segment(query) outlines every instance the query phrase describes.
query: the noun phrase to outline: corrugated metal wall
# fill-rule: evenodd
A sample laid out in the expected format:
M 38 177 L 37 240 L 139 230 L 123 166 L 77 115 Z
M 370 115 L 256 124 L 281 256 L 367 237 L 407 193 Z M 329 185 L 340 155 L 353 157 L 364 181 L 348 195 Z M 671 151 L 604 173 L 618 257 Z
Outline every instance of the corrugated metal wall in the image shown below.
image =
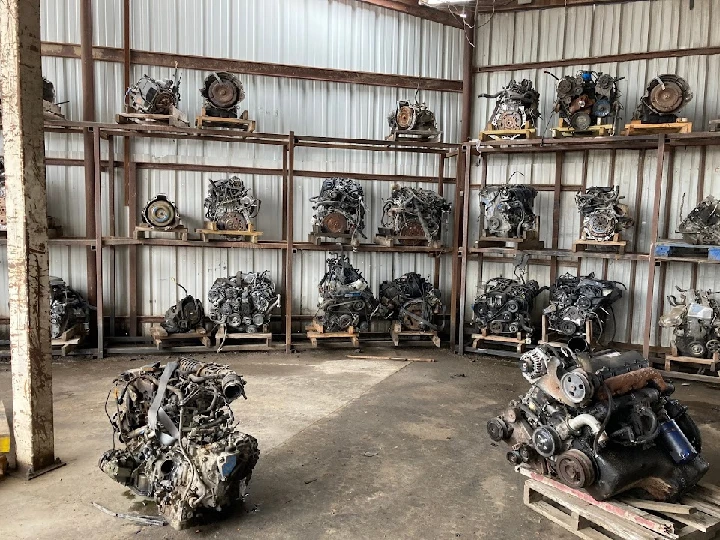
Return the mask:
M 475 63 L 480 67 L 630 53 L 720 45 L 720 29 L 711 23 L 720 13 L 720 5 L 713 0 L 696 0 L 694 10 L 683 0 L 655 0 L 606 5 L 541 10 L 481 16 L 478 25 Z M 716 74 L 720 65 L 720 55 L 642 60 L 605 64 L 583 64 L 567 67 L 480 73 L 475 76 L 476 93 L 495 93 L 511 79 L 531 79 L 541 94 L 540 110 L 543 115 L 538 132 L 550 137 L 550 127 L 557 125 L 558 119 L 552 112 L 555 94 L 555 79 L 543 73 L 546 69 L 558 76 L 572 74 L 581 69 L 590 69 L 625 77 L 621 84 L 624 123 L 629 121 L 649 79 L 661 73 L 677 73 L 687 79 L 696 97 L 682 112 L 693 122 L 695 131 L 706 130 L 708 121 L 720 117 L 720 93 Z M 613 177 L 633 212 L 640 205 L 640 223 L 626 235 L 631 242 L 637 234 L 637 252 L 648 252 L 650 240 L 650 227 L 657 153 L 648 150 L 645 160 L 642 195 L 635 201 L 639 151 L 618 151 L 612 172 L 610 151 L 590 151 L 586 185 L 607 186 Z M 647 263 L 638 263 L 635 283 L 629 283 L 631 262 L 610 260 L 607 278 L 624 282 L 629 290 L 615 307 L 619 338 L 625 335 L 629 296 L 634 298 L 632 342 L 640 345 L 644 337 L 644 300 L 648 290 Z M 555 182 L 555 158 L 553 154 L 516 155 L 509 156 L 489 156 L 487 183 L 502 183 L 515 171 L 523 172 L 526 183 L 546 184 Z M 685 213 L 695 204 L 701 152 L 699 148 L 678 148 L 675 152 L 673 189 L 671 194 L 663 193 L 672 197 L 669 227 L 670 237 L 679 237 L 675 232 L 682 196 L 686 192 Z M 573 193 L 568 191 L 561 196 L 559 248 L 567 250 L 578 236 L 580 224 Z M 512 264 L 484 263 L 482 276 L 478 276 L 477 260 L 472 257 L 468 269 L 466 318 L 471 316 L 470 306 L 480 283 L 497 275 L 512 276 Z M 720 148 L 708 146 L 703 195 L 720 194 Z M 541 217 L 541 238 L 548 246 L 551 239 L 552 192 L 541 192 L 536 201 L 536 211 Z M 691 264 L 669 264 L 666 276 L 665 291 L 669 295 L 676 285 L 686 287 L 690 284 Z M 582 173 L 582 152 L 564 155 L 563 180 L 564 185 L 579 185 Z M 473 125 L 479 129 L 486 124 L 494 106 L 494 100 L 480 99 L 475 105 Z M 701 265 L 698 274 L 698 288 L 716 288 L 717 271 L 714 265 Z M 477 238 L 479 205 L 477 192 L 473 192 L 470 238 Z M 534 266 L 528 276 L 544 285 L 549 285 L 549 267 Z M 602 276 L 602 260 L 582 259 L 581 273 L 595 272 Z M 473 167 L 473 183 L 480 183 L 479 167 Z M 670 333 L 663 332 L 661 343 L 668 346 Z M 656 331 L 653 327 L 650 344 L 655 343 Z M 561 266 L 559 272 L 576 271 Z M 655 291 L 660 286 L 656 276 Z
M 462 79 L 463 31 L 352 0 L 164 0 L 155 2 L 131 1 L 132 49 L 403 75 Z M 241 104 L 258 123 L 259 132 L 379 139 L 387 135 L 386 117 L 398 99 L 412 98 L 415 90 L 240 75 L 248 98 Z M 203 300 L 215 278 L 241 271 L 269 269 L 274 280 L 280 280 L 282 260 L 280 251 L 262 250 L 140 247 L 138 260 L 141 269 L 139 315 L 161 315 L 178 298 L 174 278 Z M 134 161 L 173 161 L 223 165 L 282 168 L 282 152 L 273 147 L 208 142 L 138 139 L 132 147 Z M 297 150 L 295 167 L 299 170 L 364 172 L 437 176 L 437 157 L 302 148 Z M 177 203 L 190 230 L 201 224 L 208 180 L 225 176 L 191 172 L 138 170 L 139 203 L 161 192 Z M 83 168 L 48 167 L 49 213 L 63 224 L 66 235 L 84 236 L 84 191 Z M 43 58 L 43 74 L 54 83 L 65 114 L 70 120 L 81 120 L 82 89 L 79 59 Z M 434 266 L 430 257 L 410 255 L 354 254 L 351 259 L 366 275 L 376 292 L 381 281 L 414 269 L 430 277 Z M 42 40 L 55 42 L 80 43 L 78 0 L 42 0 Z M 240 175 L 263 202 L 258 224 L 268 240 L 281 239 L 281 177 Z M 122 64 L 95 62 L 97 121 L 113 122 L 123 103 Z M 296 310 L 313 314 L 316 301 L 316 287 L 324 268 L 324 253 L 297 254 L 295 282 Z M 98 0 L 94 2 L 94 45 L 122 47 L 122 0 Z M 51 247 L 51 271 L 85 294 L 87 290 L 85 248 Z M 423 91 L 421 98 L 435 111 L 446 141 L 459 141 L 460 94 Z M 307 199 L 318 192 L 321 178 L 297 179 L 295 207 L 296 240 L 306 240 L 312 213 Z M 206 72 L 182 70 L 181 107 L 193 119 L 202 106 L 200 91 Z M 82 157 L 82 137 L 48 134 L 47 155 L 57 157 Z M 377 226 L 382 198 L 389 195 L 389 182 L 364 182 L 370 212 L 366 233 L 370 236 Z M 116 313 L 120 316 L 128 314 L 127 250 L 118 247 Z M 122 171 L 117 172 L 118 235 L 128 235 L 127 209 L 122 206 Z M 134 80 L 146 73 L 157 78 L 170 76 L 170 69 L 135 65 L 131 73 Z M 0 291 L 7 282 L 5 249 L 0 251 Z M 443 265 L 442 289 L 449 295 L 449 270 Z M 109 266 L 105 259 L 105 296 L 109 294 Z M 0 302 L 0 317 L 7 316 L 7 302 Z M 446 176 L 454 175 L 454 165 L 447 164 Z

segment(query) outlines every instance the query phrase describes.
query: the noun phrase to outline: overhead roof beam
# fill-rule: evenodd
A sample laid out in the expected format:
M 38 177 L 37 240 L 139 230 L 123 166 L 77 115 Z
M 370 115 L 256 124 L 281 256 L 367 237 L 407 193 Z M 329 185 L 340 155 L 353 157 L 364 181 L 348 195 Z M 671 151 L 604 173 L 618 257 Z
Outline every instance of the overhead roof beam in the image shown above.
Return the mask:
M 498 2 L 493 7 L 493 2 L 489 0 L 479 0 L 478 5 L 478 13 L 504 12 L 523 11 L 564 7 L 574 7 L 605 4 L 627 3 L 631 1 L 640 1 L 638 0 L 533 0 L 531 4 L 518 4 L 516 0 L 512 0 L 508 3 L 502 2 Z
M 420 5 L 416 0 L 356 0 L 356 1 L 381 7 L 414 16 L 448 26 L 463 29 L 465 25 L 462 19 L 451 13 Z

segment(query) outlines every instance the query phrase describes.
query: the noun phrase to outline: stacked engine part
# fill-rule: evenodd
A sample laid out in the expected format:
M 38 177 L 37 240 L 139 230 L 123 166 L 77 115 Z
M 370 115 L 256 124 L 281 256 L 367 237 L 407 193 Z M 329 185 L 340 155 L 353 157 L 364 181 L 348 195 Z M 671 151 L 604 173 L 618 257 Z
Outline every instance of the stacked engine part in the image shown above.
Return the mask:
M 594 355 L 572 353 L 569 349 L 544 345 L 524 354 L 520 361 L 523 374 L 532 387 L 526 394 L 511 402 L 506 410 L 487 424 L 488 433 L 495 442 L 503 441 L 510 447 L 506 457 L 513 464 L 527 466 L 539 473 L 554 477 L 572 488 L 585 490 L 596 499 L 603 500 L 630 489 L 638 490 L 639 495 L 661 501 L 674 501 L 697 483 L 710 467 L 701 455 L 701 435 L 685 406 L 670 396 L 675 389 L 637 352 L 604 351 Z
M 205 321 L 205 315 L 203 306 L 201 301 L 188 294 L 186 289 L 180 286 L 185 291 L 186 295 L 166 311 L 163 322 L 161 322 L 161 326 L 168 334 L 189 332 L 203 326 Z
M 326 272 L 318 286 L 319 296 L 316 317 L 316 323 L 322 326 L 325 332 L 333 332 L 344 331 L 352 327 L 357 331 L 364 332 L 369 330 L 371 318 L 378 307 L 378 303 L 371 291 L 368 283 L 359 271 L 352 266 L 348 257 L 343 254 L 337 254 L 326 260 Z
M 708 245 L 716 245 L 720 244 L 720 202 L 710 195 L 697 205 L 678 226 L 678 232 L 682 234 L 685 240 L 695 244 Z
M 477 327 L 479 331 L 485 330 L 489 333 L 498 335 L 507 334 L 515 334 L 519 332 L 526 332 L 528 336 L 532 336 L 534 329 L 531 314 L 535 299 L 545 288 L 541 288 L 536 280 L 528 281 L 499 277 L 488 280 L 483 284 L 482 291 L 476 298 L 472 307 L 473 313 L 473 322 Z
M 563 121 L 569 126 L 580 132 L 586 131 L 592 126 L 598 124 L 613 124 L 621 108 L 619 100 L 620 94 L 617 83 L 623 78 L 616 78 L 610 75 L 592 71 L 580 71 L 574 76 L 565 76 L 558 80 L 555 110 Z
M 432 284 L 415 272 L 410 272 L 395 280 L 382 282 L 379 289 L 379 297 L 383 313 L 386 319 L 399 321 L 403 329 L 415 331 L 421 331 L 438 330 L 438 325 L 435 318 L 444 311 L 440 296 L 440 291 L 434 288 Z
M 492 236 L 514 238 L 524 238 L 526 232 L 535 230 L 536 224 L 536 216 L 533 211 L 534 201 L 538 192 L 530 186 L 518 185 L 506 185 L 499 187 L 482 188 L 479 192 L 480 201 L 484 214 L 484 221 L 483 230 L 485 236 Z
M 586 240 L 609 241 L 618 233 L 625 229 L 630 228 L 633 224 L 633 220 L 629 217 L 627 206 L 619 203 L 620 199 L 624 198 L 619 195 L 619 186 L 613 187 L 590 187 L 584 192 L 576 193 L 576 203 L 581 216 L 583 231 Z
M 225 118 L 237 118 L 238 114 L 238 106 L 245 98 L 245 92 L 242 84 L 239 79 L 230 73 L 226 72 L 216 72 L 207 76 L 204 81 L 204 85 L 200 92 L 204 99 L 205 114 L 209 116 Z
M 145 75 L 139 79 L 137 83 L 129 88 L 126 95 L 128 103 L 134 110 L 140 113 L 151 114 L 170 114 L 172 109 L 177 107 L 180 101 L 180 79 L 176 69 L 174 79 L 167 79 L 157 80 Z
M 5 178 L 5 173 L 4 158 L 0 155 L 0 231 L 6 231 L 7 229 L 6 195 Z
M 224 325 L 237 332 L 255 333 L 262 331 L 264 325 L 270 322 L 271 310 L 280 304 L 280 295 L 275 292 L 275 285 L 268 275 L 268 270 L 261 273 L 252 272 L 248 273 L 239 272 L 233 277 L 216 279 L 208 293 L 208 300 L 211 305 L 210 314 L 210 319 L 217 324 Z
M 390 198 L 384 201 L 383 214 L 378 234 L 382 236 L 391 236 L 406 237 L 398 242 L 405 245 L 416 245 L 420 243 L 436 241 L 440 239 L 442 222 L 446 220 L 452 205 L 434 192 L 419 188 L 402 187 L 397 185 L 393 185 Z
M 142 212 L 142 216 L 143 222 L 158 230 L 169 230 L 177 227 L 181 225 L 181 221 L 179 211 L 173 202 L 167 199 L 167 195 L 159 194 L 148 202 L 145 206 Z
M 252 219 L 258 215 L 261 202 L 253 196 L 240 178 L 234 176 L 224 180 L 214 181 L 210 180 L 208 195 L 205 199 L 204 204 L 207 219 L 217 224 L 218 230 L 224 230 L 243 231 L 248 230 Z
M 650 81 L 642 98 L 634 114 L 633 119 L 652 124 L 665 123 L 671 123 L 676 121 L 680 110 L 694 98 L 689 85 L 684 79 L 674 74 L 664 74 L 656 77 Z
M 44 77 L 43 78 L 43 101 L 53 104 L 56 102 L 56 94 L 53 83 Z
M 242 433 L 236 428 L 230 404 L 241 396 L 245 397 L 245 381 L 227 366 L 181 358 L 162 367 L 159 363 L 123 372 L 116 378 L 105 408 L 118 441 L 123 447 L 105 452 L 99 461 L 99 468 L 114 480 L 142 496 L 155 498 L 159 512 L 176 529 L 186 528 L 209 512 L 229 509 L 243 499 L 246 487 L 259 457 L 257 441 L 253 436 Z
M 667 296 L 672 309 L 667 314 L 661 317 L 659 322 L 660 326 L 673 329 L 673 339 L 679 355 L 697 358 L 711 358 L 715 352 L 720 352 L 720 308 L 713 291 L 685 290 L 677 288 L 681 294 L 679 299 L 673 295 Z
M 593 341 L 599 341 L 604 331 L 607 318 L 611 313 L 613 303 L 622 298 L 622 288 L 627 288 L 619 282 L 596 279 L 593 273 L 587 276 L 577 277 L 568 273 L 558 277 L 550 290 L 550 304 L 543 312 L 547 317 L 549 329 L 557 332 L 569 338 L 576 337 L 583 337 L 589 341 L 590 336 L 586 336 L 586 322 L 591 320 Z
M 404 131 L 430 131 L 437 130 L 436 118 L 434 113 L 429 109 L 425 103 L 421 103 L 416 100 L 414 104 L 409 101 L 398 101 L 395 110 L 388 115 L 388 121 L 389 125 L 393 130 Z
M 538 106 L 540 94 L 533 87 L 532 81 L 525 79 L 519 83 L 514 79 L 497 94 L 482 94 L 478 97 L 498 99 L 490 119 L 490 124 L 497 130 L 515 130 L 524 128 L 528 122 L 531 127 L 535 127 L 540 116 Z
M 358 233 L 366 238 L 363 232 L 365 225 L 365 214 L 364 189 L 359 183 L 353 180 L 342 178 L 331 178 L 323 181 L 320 194 L 310 199 L 313 204 L 314 213 L 312 220 L 313 231 L 319 234 L 339 235 L 344 234 L 351 234 L 354 240 Z
M 51 322 L 51 335 L 52 339 L 58 338 L 66 331 L 79 324 L 83 325 L 86 332 L 88 330 L 90 309 L 88 303 L 79 293 L 68 287 L 64 281 L 60 278 L 51 276 L 49 280 L 51 291 L 50 320 Z

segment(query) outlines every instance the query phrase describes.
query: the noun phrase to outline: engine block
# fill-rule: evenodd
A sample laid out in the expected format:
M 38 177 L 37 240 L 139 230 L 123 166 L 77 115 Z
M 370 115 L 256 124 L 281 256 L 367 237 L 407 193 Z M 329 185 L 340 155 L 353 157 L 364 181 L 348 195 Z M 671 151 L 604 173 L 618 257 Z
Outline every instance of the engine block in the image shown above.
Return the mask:
M 66 331 L 79 324 L 84 326 L 84 330 L 88 331 L 90 307 L 86 300 L 78 293 L 66 285 L 66 283 L 60 278 L 51 276 L 49 280 L 51 292 L 50 318 L 51 326 L 51 337 L 54 339 L 58 338 Z
M 395 110 L 388 115 L 388 124 L 393 130 L 408 131 L 433 131 L 437 130 L 436 118 L 434 113 L 429 109 L 425 103 L 405 101 L 398 101 Z
M 619 100 L 620 94 L 617 83 L 624 78 L 616 78 L 610 75 L 592 71 L 580 71 L 574 76 L 565 76 L 558 80 L 555 110 L 566 125 L 580 132 L 586 131 L 592 126 L 598 124 L 614 124 L 615 120 L 621 109 L 621 105 Z
M 406 245 L 415 245 L 439 240 L 441 235 L 441 228 L 451 209 L 451 204 L 437 194 L 429 190 L 393 185 L 390 198 L 384 201 L 381 225 L 378 231 L 379 235 L 403 237 L 398 243 Z
M 203 326 L 205 321 L 205 315 L 203 306 L 201 301 L 190 295 L 186 295 L 166 311 L 163 322 L 161 322 L 161 326 L 168 334 L 189 332 Z
M 704 245 L 715 245 L 720 244 L 720 202 L 710 195 L 697 205 L 678 226 L 678 232 L 682 234 L 684 239 L 692 243 Z
M 720 307 L 713 291 L 685 290 L 678 288 L 681 295 L 679 299 L 673 295 L 667 296 L 672 309 L 667 314 L 661 317 L 659 322 L 660 326 L 673 329 L 673 340 L 680 355 L 698 358 L 711 358 L 715 352 L 720 352 Z
M 519 332 L 526 332 L 528 336 L 532 336 L 534 329 L 531 315 L 536 297 L 547 288 L 541 288 L 536 280 L 528 281 L 499 277 L 488 280 L 482 287 L 482 291 L 476 298 L 472 307 L 473 313 L 473 322 L 477 327 L 479 331 L 485 330 L 491 334 L 515 334 Z
M 627 206 L 619 203 L 620 199 L 624 198 L 619 195 L 619 186 L 614 187 L 590 187 L 584 192 L 576 193 L 576 203 L 581 216 L 584 237 L 589 240 L 604 241 L 611 240 L 615 234 L 629 228 L 633 225 L 633 220 L 629 217 Z
M 170 114 L 171 110 L 179 105 L 180 99 L 180 79 L 176 69 L 174 79 L 167 79 L 157 80 L 152 78 L 147 75 L 143 75 L 136 84 L 130 87 L 127 91 L 126 97 L 130 106 L 136 111 L 140 113 L 151 114 Z
M 208 195 L 205 199 L 204 204 L 206 211 L 205 215 L 207 219 L 217 224 L 218 230 L 247 231 L 252 221 L 259 213 L 261 201 L 254 197 L 239 177 L 234 176 L 224 180 L 214 181 L 210 180 Z
M 508 185 L 499 187 L 482 188 L 479 192 L 480 203 L 484 214 L 484 223 L 482 227 L 484 236 L 490 236 L 514 238 L 523 238 L 525 233 L 536 229 L 536 216 L 533 209 L 537 191 L 530 186 L 518 185 Z
M 411 272 L 391 281 L 385 281 L 380 285 L 379 294 L 382 312 L 386 319 L 399 321 L 403 329 L 417 331 L 438 330 L 437 316 L 444 312 L 439 290 L 435 289 L 432 284 L 415 272 Z
M 645 92 L 634 114 L 633 119 L 652 124 L 663 123 L 672 123 L 676 121 L 680 110 L 693 99 L 693 94 L 687 82 L 682 78 L 674 74 L 663 74 L 654 78 L 649 82 Z
M 208 301 L 211 306 L 209 318 L 217 324 L 224 325 L 237 332 L 255 333 L 262 331 L 263 325 L 270 322 L 271 310 L 280 304 L 280 295 L 275 292 L 275 285 L 265 272 L 259 273 L 245 273 L 239 272 L 233 277 L 216 279 L 208 293 Z
M 188 358 L 181 358 L 162 367 L 159 363 L 126 371 L 116 378 L 105 407 L 116 438 L 123 448 L 105 451 L 99 462 L 99 468 L 114 480 L 142 496 L 155 498 L 159 512 L 175 529 L 184 529 L 208 513 L 229 509 L 242 500 L 253 469 L 260 456 L 256 439 L 239 431 L 234 424 L 234 416 L 230 404 L 241 396 L 245 397 L 245 380 L 226 365 L 198 362 Z
M 242 84 L 238 78 L 232 74 L 227 72 L 214 72 L 205 78 L 203 87 L 200 92 L 204 100 L 205 115 L 214 117 L 227 118 L 237 118 L 238 114 L 238 106 L 245 98 L 245 92 Z
M 540 94 L 533 87 L 532 81 L 525 79 L 519 83 L 514 79 L 497 94 L 482 94 L 478 97 L 497 99 L 493 112 L 490 119 L 490 124 L 497 130 L 514 130 L 523 129 L 528 123 L 531 127 L 535 127 L 540 116 L 538 106 Z
M 331 235 L 350 234 L 354 240 L 359 233 L 364 239 L 365 214 L 364 189 L 359 183 L 353 180 L 341 178 L 334 178 L 323 181 L 320 194 L 310 199 L 313 204 L 314 215 L 312 219 L 313 230 L 318 233 Z

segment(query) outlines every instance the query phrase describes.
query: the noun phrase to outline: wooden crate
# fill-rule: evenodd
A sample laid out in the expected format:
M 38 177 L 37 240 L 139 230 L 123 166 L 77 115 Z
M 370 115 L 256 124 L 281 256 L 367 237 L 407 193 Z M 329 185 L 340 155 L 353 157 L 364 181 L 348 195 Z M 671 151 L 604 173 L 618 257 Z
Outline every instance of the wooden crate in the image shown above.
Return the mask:
M 692 133 L 692 122 L 689 122 L 687 118 L 678 118 L 675 122 L 658 124 L 644 124 L 639 120 L 633 120 L 628 124 L 625 125 L 622 135 L 632 136 L 635 135 L 647 135 L 669 133 Z
M 196 233 L 200 234 L 202 241 L 207 242 L 214 240 L 225 240 L 229 237 L 235 237 L 241 240 L 249 241 L 250 243 L 257 244 L 260 236 L 264 233 L 256 230 L 253 224 L 249 224 L 248 229 L 244 231 L 232 230 L 219 230 L 216 222 L 206 222 L 206 228 L 200 229 L 196 229 Z
M 683 241 L 669 240 L 658 240 L 655 245 L 654 250 L 656 257 L 676 258 L 690 258 L 705 259 L 715 261 L 720 261 L 720 246 L 691 244 Z
M 559 337 L 560 334 L 550 329 L 548 325 L 547 315 L 543 314 L 541 321 L 541 337 L 538 343 L 541 344 L 546 344 L 557 347 L 567 347 L 567 342 L 556 341 L 558 339 L 570 339 L 566 336 Z M 589 344 L 593 345 L 593 339 L 592 320 L 585 320 L 585 339 Z
M 359 334 L 353 326 L 349 327 L 346 331 L 334 332 L 326 332 L 323 327 L 323 326 L 314 321 L 306 326 L 306 336 L 310 339 L 312 347 L 318 347 L 318 339 L 329 339 L 334 338 L 349 339 L 354 347 L 359 347 Z
M 552 129 L 552 138 L 557 139 L 576 136 L 591 137 L 601 137 L 614 136 L 615 128 L 614 124 L 599 124 L 591 126 L 586 131 L 578 131 L 574 128 L 567 125 L 563 119 L 560 119 L 557 127 Z
M 243 332 L 229 332 L 227 327 L 223 323 L 219 328 L 215 336 L 218 346 L 217 353 L 223 350 L 230 351 L 240 351 L 244 350 L 253 351 L 264 351 L 272 349 L 272 333 L 268 332 L 268 324 L 263 325 L 262 332 L 255 332 L 251 333 Z M 241 344 L 236 342 L 242 342 Z
M 436 130 L 400 130 L 393 128 L 390 135 L 387 136 L 385 140 L 392 141 L 405 141 L 428 142 L 440 142 L 442 133 L 442 131 Z
M 531 139 L 536 138 L 536 129 L 528 121 L 523 128 L 512 130 L 503 130 L 495 128 L 491 123 L 488 123 L 485 130 L 481 131 L 479 135 L 480 142 L 485 142 L 493 140 Z
M 71 353 L 80 343 L 82 339 L 86 334 L 85 326 L 81 324 L 78 324 L 62 333 L 58 338 L 52 339 L 52 347 L 54 352 L 59 354 L 64 357 Z
M 130 112 L 116 114 L 115 119 L 117 124 L 162 124 L 174 127 L 190 127 L 185 115 L 178 109 L 172 106 L 170 114 L 128 113 Z
M 517 353 L 520 354 L 525 351 L 525 347 L 528 343 L 528 336 L 522 332 L 517 332 L 515 337 L 492 334 L 488 333 L 487 329 L 482 329 L 480 334 L 472 334 L 471 336 L 473 349 L 478 349 L 481 341 L 496 345 L 506 345 L 514 347 Z
M 612 240 L 605 241 L 591 240 L 587 240 L 585 233 L 583 233 L 581 239 L 573 241 L 572 252 L 586 251 L 588 247 L 597 247 L 606 248 L 609 250 L 617 251 L 618 255 L 623 255 L 625 252 L 627 241 L 621 240 L 621 236 L 620 233 L 615 233 Z
M 230 128 L 248 132 L 251 133 L 255 131 L 256 127 L 256 121 L 248 119 L 248 111 L 246 110 L 241 114 L 239 118 L 231 118 L 210 116 L 206 114 L 206 109 L 203 107 L 200 114 L 196 118 L 195 124 L 198 129 L 213 128 Z
M 183 344 L 188 344 L 188 342 L 195 342 L 200 341 L 204 347 L 211 347 L 211 339 L 207 332 L 204 328 L 198 328 L 190 332 L 169 334 L 165 329 L 160 326 L 154 326 L 150 328 L 150 333 L 155 343 L 157 349 L 182 347 Z M 193 343 L 192 346 L 197 346 L 197 343 Z
M 188 229 L 185 227 L 180 225 L 170 229 L 158 229 L 148 224 L 140 224 L 135 227 L 133 237 L 138 240 L 150 238 L 149 233 L 157 233 L 170 234 L 183 241 L 188 241 Z
M 399 346 L 400 339 L 404 337 L 414 337 L 418 336 L 429 337 L 431 341 L 438 349 L 441 345 L 441 341 L 436 331 L 405 330 L 402 329 L 402 324 L 398 321 L 393 321 L 390 332 L 395 347 Z

